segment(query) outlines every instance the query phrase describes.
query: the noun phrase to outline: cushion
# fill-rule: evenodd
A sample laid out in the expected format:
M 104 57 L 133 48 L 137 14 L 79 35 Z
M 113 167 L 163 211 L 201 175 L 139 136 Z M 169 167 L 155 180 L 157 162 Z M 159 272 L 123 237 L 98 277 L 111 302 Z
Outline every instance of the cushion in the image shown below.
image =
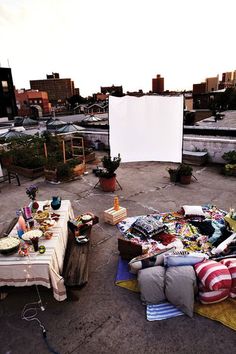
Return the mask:
M 234 287 L 230 289 L 230 293 L 229 296 L 232 298 L 236 298 L 236 287 Z
M 184 215 L 187 216 L 192 216 L 190 215 L 199 216 L 205 216 L 205 215 L 201 206 L 193 206 L 189 205 L 186 205 L 182 206 L 182 207 L 184 211 Z
M 232 280 L 232 287 L 235 287 L 236 289 L 236 258 L 227 258 L 229 259 L 225 259 L 220 262 L 221 263 L 227 267 L 230 273 Z
M 207 256 L 205 254 L 201 253 L 194 252 L 188 253 L 188 252 L 185 254 L 181 252 L 174 252 L 174 254 L 165 254 L 164 257 L 164 265 L 168 267 L 173 266 L 177 266 L 194 265 L 205 260 Z
M 199 299 L 202 304 L 212 304 L 220 302 L 228 298 L 230 291 L 229 289 L 219 289 L 221 290 L 211 291 L 199 291 Z
M 204 287 L 210 290 L 229 289 L 231 288 L 232 282 L 231 276 L 229 271 L 226 266 L 218 262 L 211 260 L 207 260 L 194 266 L 198 279 L 202 284 Z
M 193 318 L 194 299 L 194 295 L 197 290 L 197 286 L 196 277 L 194 270 L 192 266 L 179 266 L 177 267 L 173 267 L 167 268 L 166 272 L 165 283 L 165 293 L 167 300 L 178 308 L 187 315 Z
M 144 303 L 149 304 L 156 304 L 165 300 L 164 286 L 165 272 L 165 268 L 161 266 L 156 266 L 149 268 L 143 269 L 138 272 L 138 282 L 140 290 L 141 295 L 141 299 Z
M 157 234 L 167 229 L 167 226 L 162 223 L 154 218 L 152 215 L 147 215 L 149 216 L 144 216 L 138 217 L 136 221 L 132 224 L 131 229 L 138 232 L 142 235 L 147 238 L 151 238 L 152 236 Z
M 166 248 L 161 250 L 157 250 L 156 252 L 149 253 L 138 256 L 132 259 L 129 263 L 129 271 L 134 274 L 138 274 L 136 273 L 141 269 L 164 264 L 164 255 L 171 252 L 171 251 L 175 250 L 175 246 L 171 248 Z

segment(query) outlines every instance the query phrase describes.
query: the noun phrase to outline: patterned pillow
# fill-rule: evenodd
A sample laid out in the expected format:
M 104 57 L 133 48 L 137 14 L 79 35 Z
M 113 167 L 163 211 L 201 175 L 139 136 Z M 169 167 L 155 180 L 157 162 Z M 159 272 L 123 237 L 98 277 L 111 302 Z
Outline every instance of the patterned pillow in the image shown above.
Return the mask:
M 236 258 L 227 258 L 229 259 L 225 259 L 220 262 L 221 263 L 227 267 L 230 273 L 232 280 L 232 287 L 235 288 L 236 288 Z
M 212 260 L 207 260 L 194 266 L 198 279 L 202 284 L 204 287 L 210 290 L 214 291 L 222 289 L 230 289 L 232 284 L 232 281 L 230 273 L 226 266 L 222 264 Z
M 211 291 L 199 291 L 199 299 L 202 304 L 212 304 L 220 302 L 228 298 L 230 291 L 229 289 L 219 289 L 221 290 Z
M 236 298 L 236 287 L 233 288 L 232 289 L 231 287 L 229 296 L 232 298 Z
M 140 233 L 145 237 L 147 238 L 151 238 L 152 236 L 157 234 L 167 229 L 167 226 L 155 219 L 153 216 L 149 215 L 150 216 L 144 216 L 140 217 L 132 224 L 131 229 Z

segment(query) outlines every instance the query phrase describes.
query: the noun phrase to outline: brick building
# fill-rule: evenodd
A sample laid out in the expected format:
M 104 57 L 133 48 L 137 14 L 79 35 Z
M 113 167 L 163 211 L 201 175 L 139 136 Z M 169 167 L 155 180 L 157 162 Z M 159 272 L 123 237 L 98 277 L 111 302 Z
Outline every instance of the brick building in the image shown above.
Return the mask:
M 74 83 L 70 78 L 66 78 L 60 79 L 58 73 L 52 73 L 52 75 L 47 75 L 47 79 L 37 80 L 30 80 L 30 85 L 31 89 L 35 90 L 44 91 L 48 93 L 48 98 L 50 103 L 54 106 L 65 103 L 67 99 L 68 98 L 72 97 L 75 93 Z
M 20 90 L 16 90 L 15 93 L 16 101 L 18 109 L 18 115 L 23 116 L 35 116 L 35 115 L 39 117 L 43 115 L 47 115 L 51 113 L 51 105 L 49 102 L 48 96 L 47 92 L 40 91 L 36 90 L 26 90 L 22 89 Z
M 161 75 L 157 75 L 155 79 L 154 77 L 152 80 L 152 91 L 153 93 L 162 94 L 164 91 L 164 78 L 161 77 Z

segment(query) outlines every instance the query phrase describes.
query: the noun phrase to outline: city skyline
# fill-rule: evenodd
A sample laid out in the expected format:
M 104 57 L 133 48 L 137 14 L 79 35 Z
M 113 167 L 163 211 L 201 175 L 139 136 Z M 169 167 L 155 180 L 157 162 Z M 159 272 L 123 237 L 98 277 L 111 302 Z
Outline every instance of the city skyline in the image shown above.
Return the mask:
M 15 87 L 30 89 L 29 80 L 46 79 L 46 73 L 59 72 L 61 78 L 70 78 L 74 81 L 75 87 L 79 87 L 82 96 L 87 96 L 100 91 L 100 86 L 123 85 L 124 92 L 142 89 L 145 93 L 152 89 L 152 79 L 159 73 L 165 80 L 165 90 L 191 90 L 193 84 L 202 82 L 208 77 L 220 76 L 224 72 L 236 70 L 235 51 L 233 44 L 234 25 L 233 16 L 236 6 L 233 0 L 217 1 L 205 1 L 201 0 L 197 2 L 182 0 L 181 3 L 173 0 L 162 1 L 154 0 L 134 0 L 114 2 L 106 0 L 97 1 L 93 0 L 49 0 L 34 1 L 26 0 L 0 0 L 0 36 L 2 47 L 0 58 L 1 67 L 11 67 Z

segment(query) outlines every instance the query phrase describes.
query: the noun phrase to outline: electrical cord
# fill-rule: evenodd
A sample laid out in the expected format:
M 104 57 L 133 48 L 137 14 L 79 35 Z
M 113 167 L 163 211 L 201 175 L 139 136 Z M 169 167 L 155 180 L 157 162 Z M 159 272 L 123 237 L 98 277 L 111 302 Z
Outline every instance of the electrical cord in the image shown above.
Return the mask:
M 45 306 L 44 308 L 39 292 L 38 287 L 36 284 L 36 288 L 39 300 L 38 302 L 29 303 L 25 305 L 23 309 L 21 314 L 21 318 L 22 320 L 31 321 L 36 321 L 40 327 L 42 331 L 42 336 L 49 351 L 50 352 L 54 354 L 59 354 L 59 352 L 55 351 L 54 348 L 51 347 L 47 339 L 47 333 L 45 327 L 40 320 L 36 317 L 38 314 L 38 309 L 41 309 L 41 311 L 45 311 Z

